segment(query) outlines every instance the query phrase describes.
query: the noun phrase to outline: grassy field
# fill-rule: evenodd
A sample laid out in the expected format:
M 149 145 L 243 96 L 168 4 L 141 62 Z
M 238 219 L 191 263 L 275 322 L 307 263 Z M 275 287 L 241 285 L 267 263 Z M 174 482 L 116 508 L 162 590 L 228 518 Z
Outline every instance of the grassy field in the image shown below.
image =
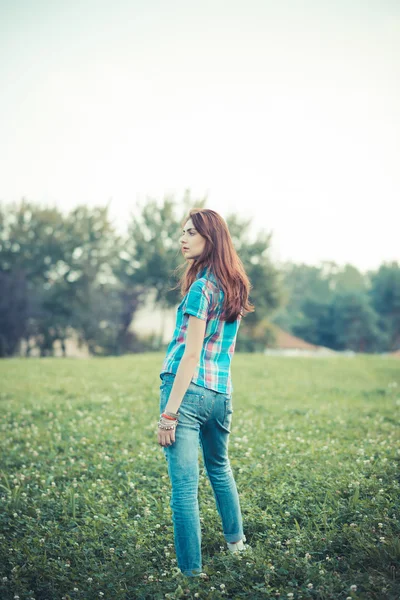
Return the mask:
M 400 599 L 399 423 L 400 403 L 400 360 L 388 357 L 288 358 L 236 354 L 233 363 L 233 419 L 229 453 L 241 500 L 245 536 L 252 549 L 235 556 L 226 550 L 219 517 L 201 457 L 199 497 L 202 523 L 203 578 L 187 579 L 177 570 L 170 505 L 170 484 L 162 449 L 157 443 L 157 430 L 161 354 L 83 360 L 63 359 L 16 359 L 0 361 L 0 599 L 71 599 L 246 598 L 253 599 Z

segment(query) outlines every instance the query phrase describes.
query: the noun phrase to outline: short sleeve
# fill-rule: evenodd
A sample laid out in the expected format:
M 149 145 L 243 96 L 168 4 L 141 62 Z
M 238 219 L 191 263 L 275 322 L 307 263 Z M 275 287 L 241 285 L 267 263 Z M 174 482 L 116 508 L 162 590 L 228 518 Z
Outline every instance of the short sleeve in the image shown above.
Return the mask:
M 210 298 L 209 293 L 204 283 L 197 279 L 191 286 L 188 292 L 186 306 L 183 313 L 191 315 L 203 320 L 207 320 L 208 313 L 210 302 Z

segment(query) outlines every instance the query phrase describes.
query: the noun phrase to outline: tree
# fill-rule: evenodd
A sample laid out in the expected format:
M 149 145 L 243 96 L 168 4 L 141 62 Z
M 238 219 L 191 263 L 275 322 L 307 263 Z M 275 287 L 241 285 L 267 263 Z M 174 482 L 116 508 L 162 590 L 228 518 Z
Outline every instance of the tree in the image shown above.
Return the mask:
M 111 224 L 108 213 L 108 207 L 96 207 L 78 206 L 67 215 L 65 222 L 64 272 L 59 284 L 62 288 L 64 297 L 72 308 L 69 324 L 77 332 L 79 341 L 87 343 L 90 352 L 94 354 L 116 353 L 118 333 L 122 304 L 120 296 L 121 286 L 114 271 L 118 263 L 118 256 L 122 242 Z
M 24 273 L 20 270 L 16 270 L 12 272 L 0 272 L 0 287 L 1 291 L 0 300 L 0 357 L 12 356 L 17 351 L 20 340 L 25 336 L 27 328 L 28 302 L 27 283 Z
M 119 254 L 119 263 L 115 271 L 124 291 L 125 327 L 121 332 L 121 339 L 127 336 L 129 326 L 135 311 L 139 303 L 149 300 L 150 293 L 154 293 L 154 305 L 163 310 L 170 308 L 178 304 L 180 300 L 180 291 L 177 287 L 178 280 L 175 274 L 177 268 L 182 262 L 182 257 L 179 245 L 179 238 L 181 234 L 181 223 L 190 208 L 204 206 L 205 199 L 193 200 L 187 190 L 182 201 L 179 205 L 172 197 L 165 197 L 160 205 L 155 199 L 148 199 L 144 205 L 138 204 L 128 226 L 128 238 Z M 154 348 L 160 348 L 162 344 L 162 334 L 160 337 Z
M 344 266 L 336 267 L 330 276 L 330 288 L 336 292 L 334 293 L 363 293 L 367 291 L 368 287 L 368 280 L 366 276 L 361 273 L 357 268 L 349 264 L 345 264 Z
M 275 338 L 273 330 L 270 326 L 270 319 L 274 312 L 281 304 L 284 298 L 280 274 L 269 258 L 269 252 L 271 240 L 271 234 L 262 230 L 257 233 L 255 240 L 251 241 L 249 231 L 252 219 L 244 219 L 235 214 L 230 214 L 226 220 L 235 248 L 242 262 L 251 283 L 251 288 L 249 298 L 255 307 L 255 311 L 245 316 L 240 327 L 240 334 L 237 339 L 236 347 L 237 351 L 263 351 L 267 345 L 272 344 Z
M 136 213 L 132 217 L 128 227 L 128 240 L 124 249 L 120 254 L 121 262 L 120 276 L 122 275 L 125 281 L 144 286 L 155 291 L 155 303 L 162 308 L 167 308 L 179 303 L 179 289 L 171 289 L 177 282 L 173 275 L 176 269 L 182 262 L 182 257 L 179 242 L 179 238 L 181 234 L 181 222 L 189 208 L 204 206 L 204 199 L 193 202 L 187 192 L 181 206 L 172 198 L 166 196 L 160 206 L 154 199 L 149 199 L 145 205 L 138 205 Z
M 155 200 L 148 200 L 144 206 L 139 206 L 129 225 L 128 241 L 124 249 L 120 254 L 121 265 L 118 271 L 120 280 L 124 282 L 124 289 L 137 290 L 141 285 L 144 290 L 154 290 L 154 303 L 162 310 L 177 305 L 180 300 L 180 289 L 176 287 L 178 282 L 177 267 L 183 265 L 179 242 L 182 221 L 191 209 L 205 207 L 207 198 L 193 200 L 187 190 L 181 204 L 166 196 L 160 206 Z M 267 340 L 271 339 L 272 334 L 267 325 L 260 325 L 266 315 L 271 313 L 280 303 L 280 294 L 278 273 L 268 258 L 268 250 L 271 236 L 263 232 L 259 233 L 255 241 L 250 241 L 248 232 L 251 220 L 244 220 L 231 213 L 226 219 L 236 249 L 252 282 L 251 299 L 256 305 L 256 313 L 249 313 L 241 326 L 242 348 L 263 349 Z
M 341 350 L 349 349 L 358 352 L 372 352 L 380 350 L 387 340 L 380 330 L 378 316 L 370 305 L 367 296 L 361 293 L 348 293 L 341 294 L 336 297 L 332 307 L 333 329 L 335 336 L 335 345 L 336 349 Z
M 378 314 L 380 327 L 388 338 L 388 349 L 394 351 L 400 349 L 400 265 L 396 262 L 385 263 L 375 272 L 370 272 L 371 286 L 369 293 L 372 305 Z
M 17 349 L 22 338 L 29 338 L 32 330 L 37 328 L 38 307 L 38 294 L 51 287 L 52 283 L 51 271 L 62 257 L 63 218 L 60 212 L 54 208 L 42 208 L 23 200 L 19 203 L 0 207 L 0 272 L 2 280 L 3 296 L 1 309 L 2 313 L 2 336 L 7 338 L 7 354 L 13 354 Z
M 60 340 L 65 353 L 65 341 L 73 327 L 77 331 L 80 339 L 100 351 L 107 330 L 107 346 L 110 346 L 110 328 L 104 325 L 108 320 L 112 324 L 121 310 L 115 301 L 103 302 L 104 295 L 111 297 L 111 289 L 117 287 L 118 282 L 113 273 L 113 266 L 119 250 L 119 241 L 109 221 L 107 207 L 90 208 L 80 205 L 65 217 L 55 208 L 44 208 L 24 200 L 20 203 L 0 208 L 0 272 L 3 282 L 14 282 L 18 276 L 25 284 L 27 302 L 14 302 L 16 291 L 9 291 L 7 297 L 13 301 L 7 303 L 3 300 L 1 307 L 2 312 L 1 321 L 9 323 L 19 321 L 19 328 L 8 328 L 8 337 L 12 331 L 15 339 L 11 343 L 8 338 L 7 345 L 11 352 L 15 351 L 22 336 L 28 340 L 28 353 L 31 349 L 31 339 L 39 348 L 42 356 L 53 354 L 54 341 Z M 3 346 L 5 337 L 3 332 Z
M 301 308 L 301 315 L 297 320 L 296 324 L 291 328 L 294 334 L 308 342 L 317 345 L 332 348 L 336 348 L 336 341 L 335 332 L 333 326 L 333 301 L 327 302 L 319 302 L 314 299 L 306 298 L 303 302 Z

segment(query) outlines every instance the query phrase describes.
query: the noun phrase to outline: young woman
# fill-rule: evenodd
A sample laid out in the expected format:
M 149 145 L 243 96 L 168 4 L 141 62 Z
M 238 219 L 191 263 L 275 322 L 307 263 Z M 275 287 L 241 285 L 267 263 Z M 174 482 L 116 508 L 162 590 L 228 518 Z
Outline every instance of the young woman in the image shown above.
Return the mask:
M 232 552 L 242 550 L 246 539 L 243 532 L 242 518 L 237 488 L 228 457 L 228 442 L 232 418 L 232 385 L 230 368 L 241 318 L 255 309 L 248 299 L 251 286 L 242 264 L 234 248 L 226 223 L 218 213 L 209 209 L 192 209 L 184 223 L 180 240 L 181 248 L 188 265 L 181 279 L 181 291 L 184 296 L 177 309 L 176 326 L 161 369 L 160 404 L 161 415 L 158 425 L 158 442 L 163 448 L 172 487 L 171 506 L 173 515 L 174 537 L 178 567 L 186 576 L 200 576 L 202 567 L 201 548 L 201 532 L 198 499 L 199 468 L 198 461 L 198 448 L 200 442 L 205 468 L 212 487 L 228 548 Z

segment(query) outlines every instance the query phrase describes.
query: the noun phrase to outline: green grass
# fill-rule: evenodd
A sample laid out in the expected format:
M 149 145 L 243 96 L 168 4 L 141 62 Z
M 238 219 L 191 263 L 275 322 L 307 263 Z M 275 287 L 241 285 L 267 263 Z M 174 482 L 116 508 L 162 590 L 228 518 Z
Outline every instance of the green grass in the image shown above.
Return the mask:
M 162 449 L 157 442 L 157 430 L 161 353 L 114 358 L 81 360 L 65 359 L 16 359 L 0 361 L 0 599 L 50 599 L 222 598 L 277 599 L 398 599 L 400 595 L 399 572 L 400 558 L 399 461 L 400 361 L 389 357 L 288 358 L 236 354 L 233 363 L 233 419 L 229 453 L 241 501 L 245 535 L 253 550 L 236 556 L 226 550 L 219 516 L 201 458 L 199 497 L 202 522 L 203 578 L 187 579 L 177 570 L 170 505 L 170 484 Z

